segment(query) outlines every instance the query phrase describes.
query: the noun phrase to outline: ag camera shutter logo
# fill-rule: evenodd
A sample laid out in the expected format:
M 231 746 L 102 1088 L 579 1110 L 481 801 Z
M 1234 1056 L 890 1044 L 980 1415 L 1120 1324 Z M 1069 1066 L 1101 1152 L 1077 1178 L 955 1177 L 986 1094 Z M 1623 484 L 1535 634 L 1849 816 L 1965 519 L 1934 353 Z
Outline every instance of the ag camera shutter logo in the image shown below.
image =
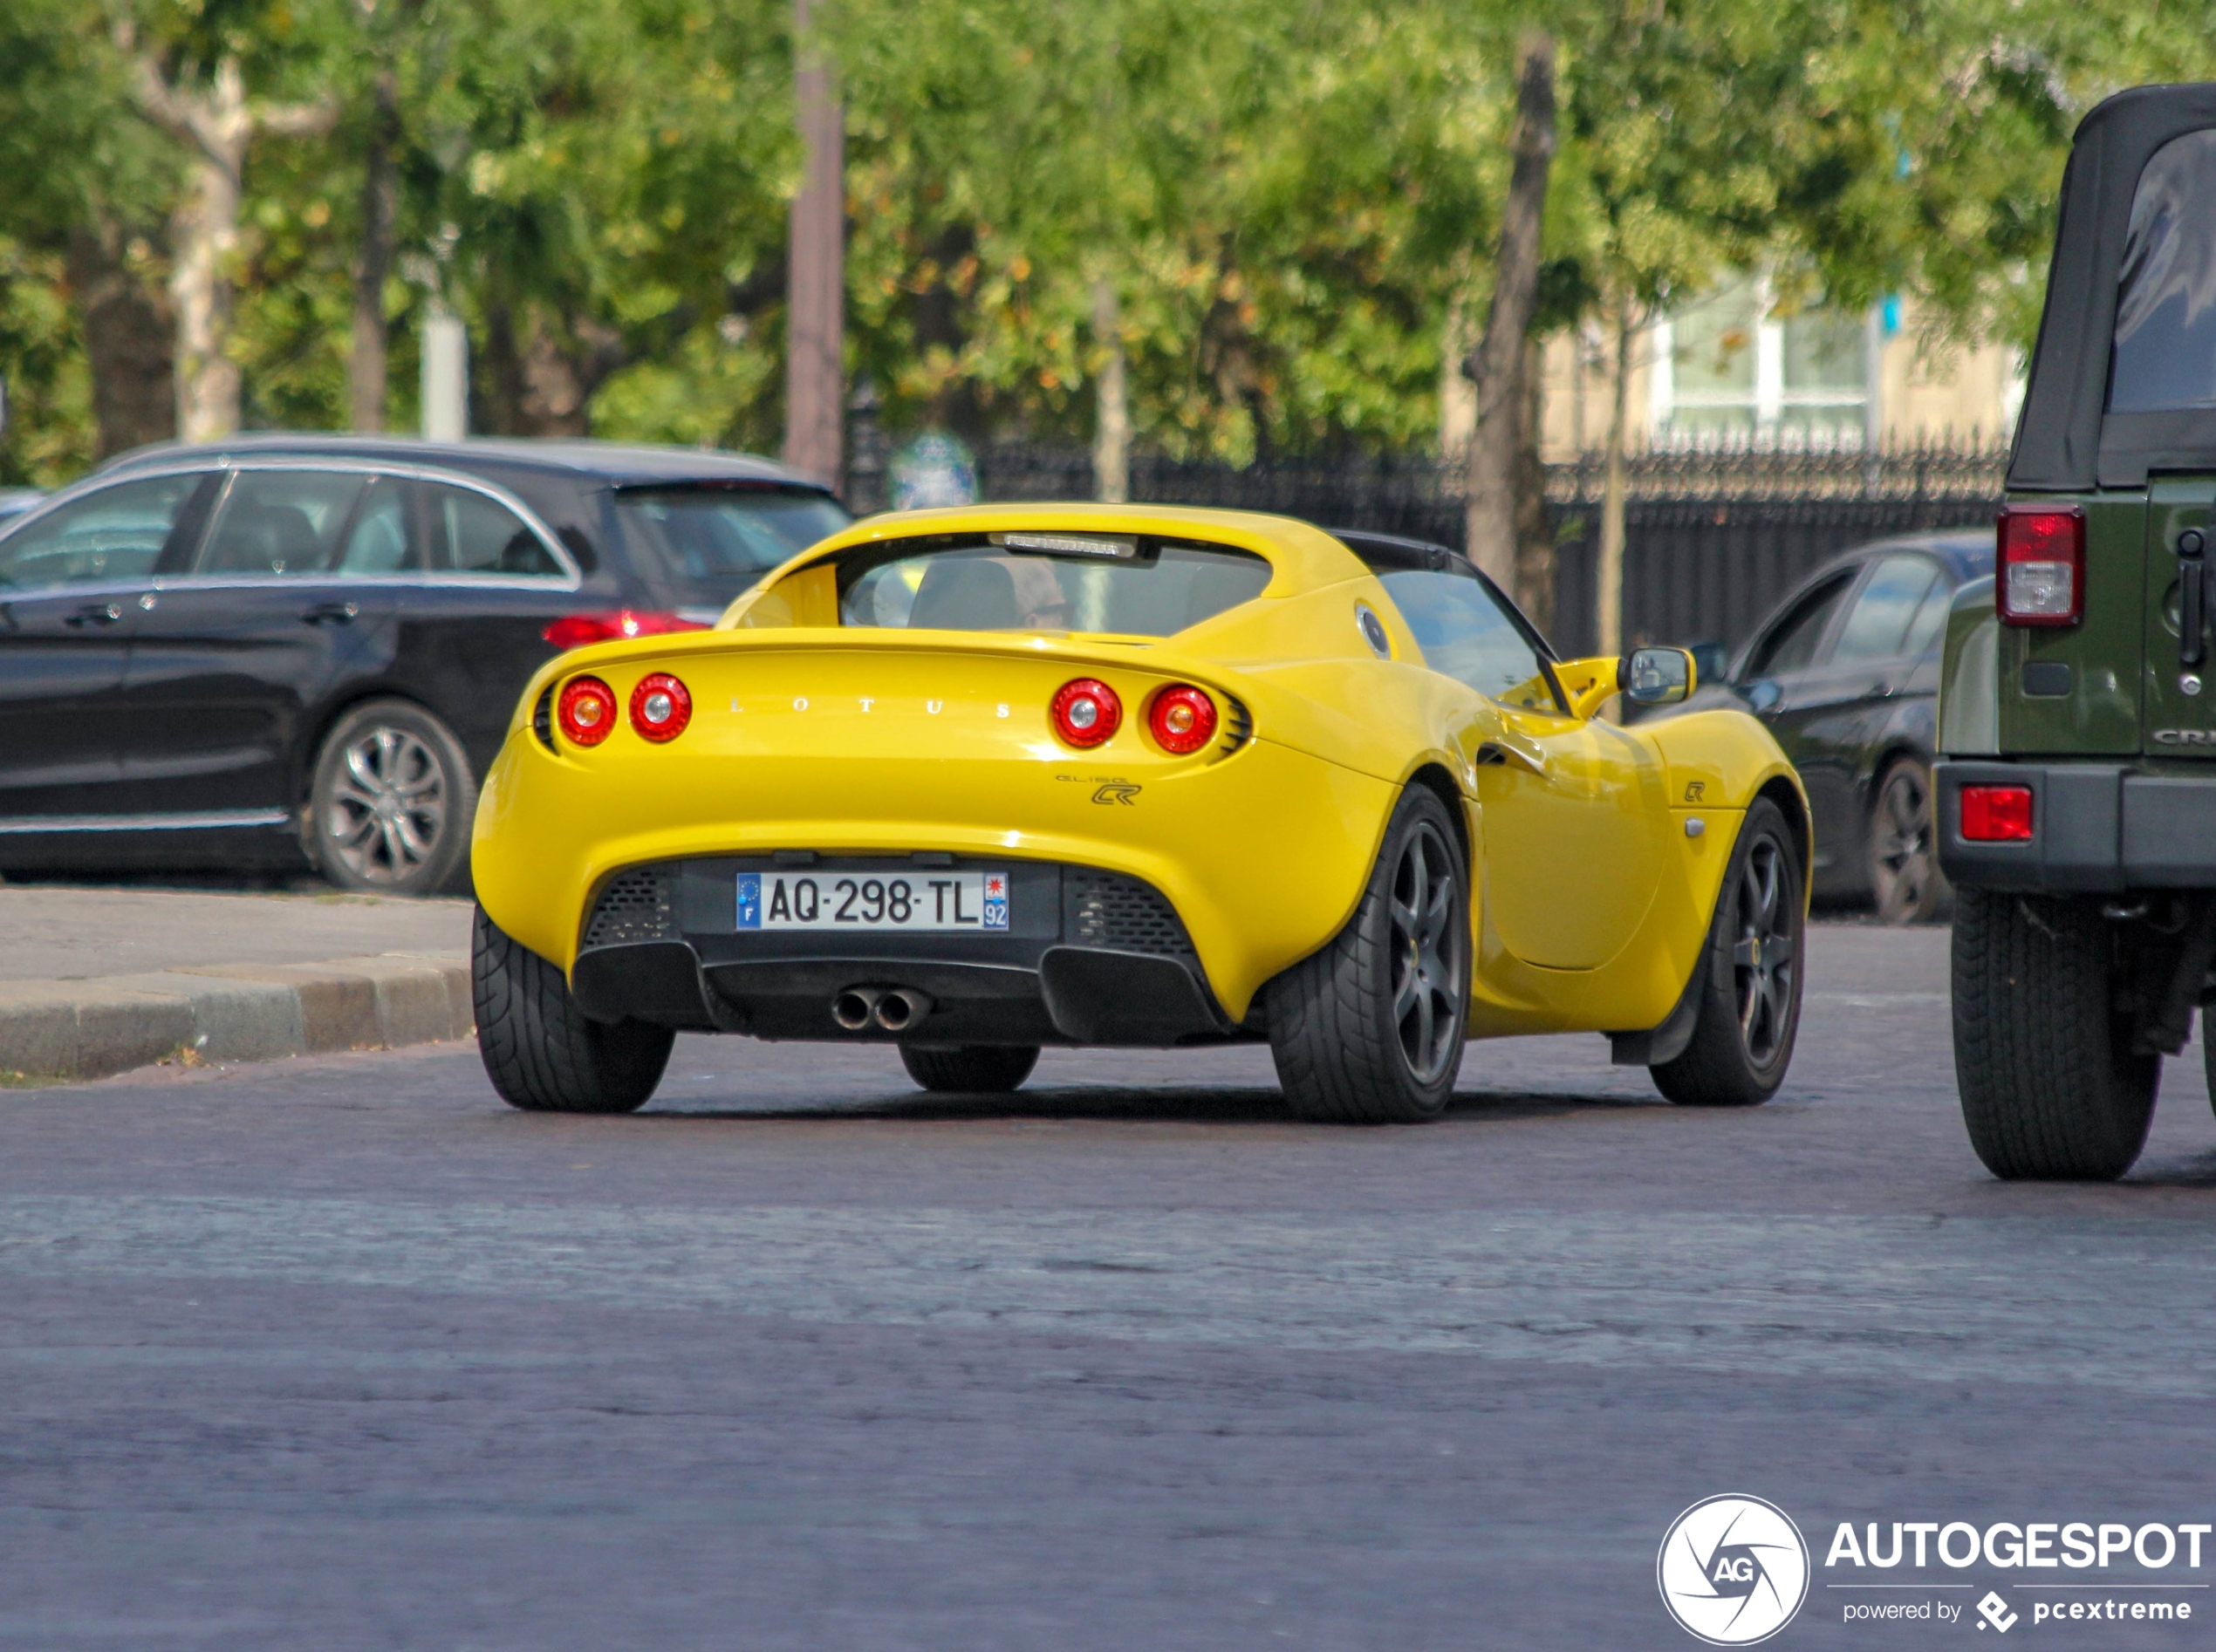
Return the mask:
M 1733 1647 L 1752 1645 L 1775 1635 L 1792 1621 L 1808 1595 L 1810 1569 L 1808 1548 L 1796 1526 L 1781 1509 L 1760 1498 L 1723 1494 L 1696 1503 L 1678 1516 L 1664 1536 L 1657 1562 L 1658 1586 L 1666 1609 L 1681 1628 L 1706 1644 Z

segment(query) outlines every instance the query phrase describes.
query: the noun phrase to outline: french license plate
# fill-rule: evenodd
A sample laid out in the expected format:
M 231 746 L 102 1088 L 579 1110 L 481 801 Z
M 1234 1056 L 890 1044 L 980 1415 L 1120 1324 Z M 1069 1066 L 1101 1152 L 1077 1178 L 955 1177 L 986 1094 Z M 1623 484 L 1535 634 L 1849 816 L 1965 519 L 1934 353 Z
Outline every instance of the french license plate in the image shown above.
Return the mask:
M 949 871 L 922 874 L 747 872 L 737 876 L 736 925 L 740 931 L 970 931 L 1007 933 L 1010 922 L 1009 879 L 1003 871 Z

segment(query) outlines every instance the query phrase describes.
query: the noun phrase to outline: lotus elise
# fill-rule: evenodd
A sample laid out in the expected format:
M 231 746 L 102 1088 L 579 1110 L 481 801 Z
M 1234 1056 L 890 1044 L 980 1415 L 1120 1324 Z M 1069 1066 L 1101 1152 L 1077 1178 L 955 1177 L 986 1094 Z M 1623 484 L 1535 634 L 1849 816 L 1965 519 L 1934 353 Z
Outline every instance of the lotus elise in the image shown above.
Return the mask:
M 503 1098 L 524 1109 L 625 1112 L 650 1098 L 680 1030 L 892 1045 L 927 1089 L 987 1094 L 1021 1085 L 1043 1047 L 1269 1043 L 1289 1107 L 1312 1120 L 1422 1122 L 1446 1109 L 1469 1038 L 1597 1031 L 1680 1103 L 1761 1102 L 1784 1078 L 1798 1023 L 1810 817 L 1795 775 L 1768 733 L 1742 711 L 1717 709 L 1627 727 L 1602 715 L 1611 701 L 1672 705 L 1693 690 L 1693 660 L 1673 648 L 1565 662 L 1487 578 L 1446 549 L 1255 514 L 1131 505 L 1009 505 L 877 516 L 825 539 L 763 578 L 708 631 L 594 643 L 551 661 L 528 686 L 483 790 L 474 833 L 475 1012 L 486 1069 Z

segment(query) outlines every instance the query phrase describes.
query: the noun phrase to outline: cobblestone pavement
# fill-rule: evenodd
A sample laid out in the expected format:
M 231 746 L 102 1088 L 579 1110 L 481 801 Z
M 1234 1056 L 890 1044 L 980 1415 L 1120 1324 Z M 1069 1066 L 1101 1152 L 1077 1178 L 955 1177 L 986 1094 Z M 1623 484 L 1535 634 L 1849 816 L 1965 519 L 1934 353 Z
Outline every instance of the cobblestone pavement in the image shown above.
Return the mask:
M 1693 1646 L 1657 1599 L 1655 1546 L 1681 1507 L 1724 1491 L 1766 1497 L 1795 1517 L 1815 1551 L 1815 1588 L 1778 1645 L 1915 1647 L 1984 1641 L 1973 1603 L 1994 1589 L 2031 1631 L 2037 1602 L 2114 1597 L 2194 1604 L 2192 1621 L 2063 1626 L 2102 1648 L 2204 1645 L 2216 1623 L 2206 1590 L 2216 1566 L 2070 1570 L 1824 1567 L 1837 1523 L 2209 1522 L 2216 1140 L 2196 1048 L 2172 1066 L 2147 1157 L 2116 1188 L 2001 1186 L 1969 1154 L 1953 1105 L 1941 935 L 1827 925 L 1813 936 L 1808 1024 L 1787 1092 L 1747 1113 L 1673 1110 L 1593 1038 L 1477 1047 L 1451 1116 L 1424 1130 L 1331 1130 L 1285 1121 L 1262 1051 L 1050 1054 L 1025 1092 L 996 1103 L 922 1099 L 886 1051 L 685 1039 L 655 1108 L 628 1120 L 528 1117 L 499 1106 L 464 1045 L 131 1077 L 0 1097 L 0 1382 L 2 1646 L 270 1649 L 1625 1649 Z M 1961 1619 L 1845 1624 L 1849 1604 L 1939 1601 Z

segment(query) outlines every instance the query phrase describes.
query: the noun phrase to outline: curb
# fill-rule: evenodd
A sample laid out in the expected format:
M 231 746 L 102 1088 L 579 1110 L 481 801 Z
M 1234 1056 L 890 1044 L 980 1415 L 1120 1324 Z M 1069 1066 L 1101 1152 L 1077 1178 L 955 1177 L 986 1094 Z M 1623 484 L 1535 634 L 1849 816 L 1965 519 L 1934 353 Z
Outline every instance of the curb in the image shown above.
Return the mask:
M 394 1047 L 469 1037 L 474 1032 L 469 966 L 451 955 L 390 953 L 298 965 L 240 965 L 181 967 L 153 973 L 68 980 L 0 980 L 0 1080 L 89 1080 L 178 1057 L 215 1062 L 256 1062 L 307 1054 Z

